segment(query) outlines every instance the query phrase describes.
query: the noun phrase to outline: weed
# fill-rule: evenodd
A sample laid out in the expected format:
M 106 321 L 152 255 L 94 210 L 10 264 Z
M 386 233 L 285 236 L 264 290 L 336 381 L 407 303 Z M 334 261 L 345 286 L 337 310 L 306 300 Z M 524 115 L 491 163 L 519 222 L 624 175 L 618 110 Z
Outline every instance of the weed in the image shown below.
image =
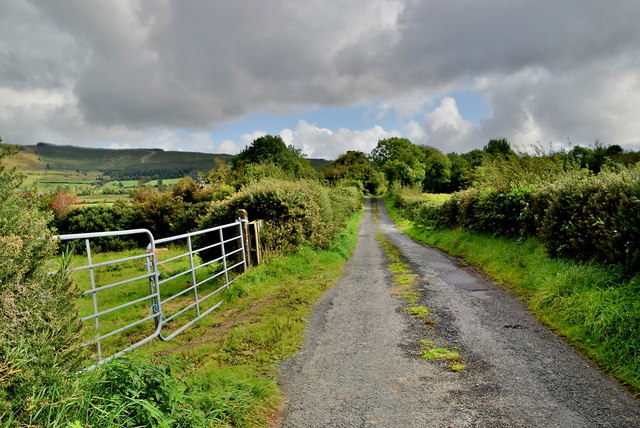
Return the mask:
M 425 306 L 411 306 L 403 309 L 408 313 L 415 318 L 423 320 L 428 324 L 436 324 L 436 321 L 431 314 L 430 310 Z
M 455 372 L 459 372 L 467 368 L 464 363 L 460 354 L 444 347 L 438 347 L 434 341 L 422 340 L 420 345 L 424 348 L 420 354 L 423 359 L 430 360 L 438 360 L 446 362 L 449 369 Z
M 466 369 L 466 365 L 465 364 L 461 364 L 455 363 L 456 364 L 451 364 L 449 368 L 453 371 L 456 372 L 462 371 Z
M 428 308 L 424 306 L 412 306 L 404 309 L 407 312 L 416 318 L 422 319 L 426 318 L 430 316 L 430 312 Z
M 401 262 L 395 262 L 390 264 L 389 263 L 388 267 L 391 272 L 395 274 L 401 274 L 405 273 L 410 272 L 410 266 L 405 263 Z

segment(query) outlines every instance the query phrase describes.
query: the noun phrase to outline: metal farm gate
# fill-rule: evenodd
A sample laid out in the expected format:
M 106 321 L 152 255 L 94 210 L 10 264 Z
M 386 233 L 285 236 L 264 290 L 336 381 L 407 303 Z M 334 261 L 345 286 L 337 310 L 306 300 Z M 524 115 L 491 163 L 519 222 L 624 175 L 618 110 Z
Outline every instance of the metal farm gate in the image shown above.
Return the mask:
M 86 252 L 86 264 L 70 268 L 69 272 L 82 290 L 78 305 L 82 322 L 93 323 L 93 328 L 82 329 L 86 341 L 81 345 L 90 348 L 99 365 L 156 338 L 166 341 L 173 338 L 224 303 L 224 295 L 240 273 L 247 269 L 246 220 L 239 220 L 233 223 L 167 238 L 156 239 L 148 229 L 60 235 L 58 239 L 69 242 L 84 241 L 83 252 Z M 125 257 L 110 260 L 114 253 L 99 253 L 100 242 L 116 239 L 134 240 L 138 243 L 137 250 L 124 251 Z

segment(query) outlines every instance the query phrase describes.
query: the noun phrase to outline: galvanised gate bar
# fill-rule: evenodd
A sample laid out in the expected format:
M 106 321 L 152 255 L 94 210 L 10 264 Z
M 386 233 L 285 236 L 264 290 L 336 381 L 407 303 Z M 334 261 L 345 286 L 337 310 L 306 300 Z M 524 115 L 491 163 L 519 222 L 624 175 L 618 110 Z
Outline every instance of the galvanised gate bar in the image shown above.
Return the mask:
M 81 306 L 81 321 L 93 324 L 92 335 L 81 346 L 90 347 L 99 365 L 154 339 L 170 340 L 221 305 L 224 300 L 224 292 L 247 267 L 247 252 L 245 246 L 244 226 L 247 220 L 239 220 L 233 223 L 167 238 L 155 239 L 152 233 L 146 229 L 59 235 L 58 239 L 62 241 L 85 240 L 86 264 L 68 269 L 74 281 L 84 285 L 80 299 L 91 299 Z M 99 254 L 104 260 L 97 260 L 98 255 L 91 241 L 105 238 L 134 239 L 139 242 L 148 240 L 148 245 L 125 257 L 112 259 L 113 253 Z M 196 247 L 197 242 L 206 243 Z M 89 335 L 86 328 L 84 334 Z

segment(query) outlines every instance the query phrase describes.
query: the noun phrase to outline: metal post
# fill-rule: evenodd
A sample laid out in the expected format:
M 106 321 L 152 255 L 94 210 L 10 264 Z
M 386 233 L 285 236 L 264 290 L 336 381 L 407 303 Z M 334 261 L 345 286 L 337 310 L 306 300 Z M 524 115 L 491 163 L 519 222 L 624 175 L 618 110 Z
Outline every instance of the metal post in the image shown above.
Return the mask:
M 248 267 L 252 266 L 250 255 L 250 243 L 249 236 L 248 219 L 248 215 L 247 211 L 243 209 L 239 209 L 236 213 L 237 218 L 241 222 L 240 226 L 245 260 L 245 266 Z
M 195 268 L 191 238 L 190 234 L 187 239 L 191 273 L 192 279 L 192 284 L 194 287 L 193 291 L 194 293 L 194 297 L 196 304 L 196 313 L 199 318 L 200 315 L 200 308 L 199 304 L 198 291 L 195 285 L 197 284 L 196 279 Z
M 219 237 L 221 245 L 221 252 L 222 256 L 223 264 L 225 279 L 225 285 L 228 289 L 229 281 L 228 271 L 227 264 L 227 259 L 225 247 L 224 237 L 222 228 L 220 228 L 219 231 Z
M 150 243 L 148 247 L 150 259 L 147 259 L 146 265 L 149 276 L 149 286 L 152 304 L 151 309 L 152 314 L 156 315 L 161 314 L 161 308 L 160 306 L 161 302 L 159 294 L 159 288 L 158 284 L 159 280 L 159 272 L 157 258 L 157 254 L 154 237 L 150 235 Z M 162 324 L 162 315 L 154 317 L 154 323 L 157 329 L 160 329 Z
M 90 267 L 89 271 L 92 291 L 96 288 L 95 283 L 95 278 L 93 265 L 92 260 L 91 252 L 90 243 L 89 239 L 85 239 L 87 255 L 87 260 Z M 92 295 L 94 314 L 98 313 L 97 293 L 93 291 Z M 98 360 L 102 360 L 102 356 L 101 341 L 98 341 L 97 344 Z M 96 317 L 94 321 L 96 333 L 99 335 L 99 317 Z

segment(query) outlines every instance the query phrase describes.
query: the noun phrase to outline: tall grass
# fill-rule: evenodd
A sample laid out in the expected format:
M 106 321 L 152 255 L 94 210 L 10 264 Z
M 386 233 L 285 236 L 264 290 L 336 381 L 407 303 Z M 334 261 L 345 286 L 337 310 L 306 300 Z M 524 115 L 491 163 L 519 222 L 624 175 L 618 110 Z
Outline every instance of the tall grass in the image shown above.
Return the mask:
M 620 268 L 604 266 L 600 264 L 553 258 L 547 255 L 543 243 L 538 239 L 508 238 L 467 231 L 462 229 L 428 229 L 415 226 L 400 215 L 387 198 L 387 207 L 393 219 L 406 234 L 419 241 L 440 248 L 453 255 L 461 257 L 485 272 L 500 284 L 516 293 L 538 318 L 591 358 L 610 374 L 631 388 L 636 396 L 640 396 L 640 301 L 640 274 L 632 277 L 625 276 Z
M 314 302 L 334 283 L 355 246 L 361 213 L 350 218 L 346 229 L 338 234 L 329 248 L 320 250 L 304 247 L 288 255 L 275 256 L 266 264 L 252 268 L 234 283 L 224 305 L 169 342 L 152 342 L 127 355 L 124 359 L 117 359 L 83 375 L 69 380 L 71 384 L 65 391 L 46 390 L 34 391 L 33 404 L 39 409 L 28 422 L 34 426 L 78 428 L 88 426 L 112 427 L 147 426 L 172 427 L 267 427 L 280 405 L 282 398 L 276 379 L 280 362 L 297 351 L 302 342 L 305 323 Z M 2 420 L 0 426 L 9 427 L 13 422 Z

